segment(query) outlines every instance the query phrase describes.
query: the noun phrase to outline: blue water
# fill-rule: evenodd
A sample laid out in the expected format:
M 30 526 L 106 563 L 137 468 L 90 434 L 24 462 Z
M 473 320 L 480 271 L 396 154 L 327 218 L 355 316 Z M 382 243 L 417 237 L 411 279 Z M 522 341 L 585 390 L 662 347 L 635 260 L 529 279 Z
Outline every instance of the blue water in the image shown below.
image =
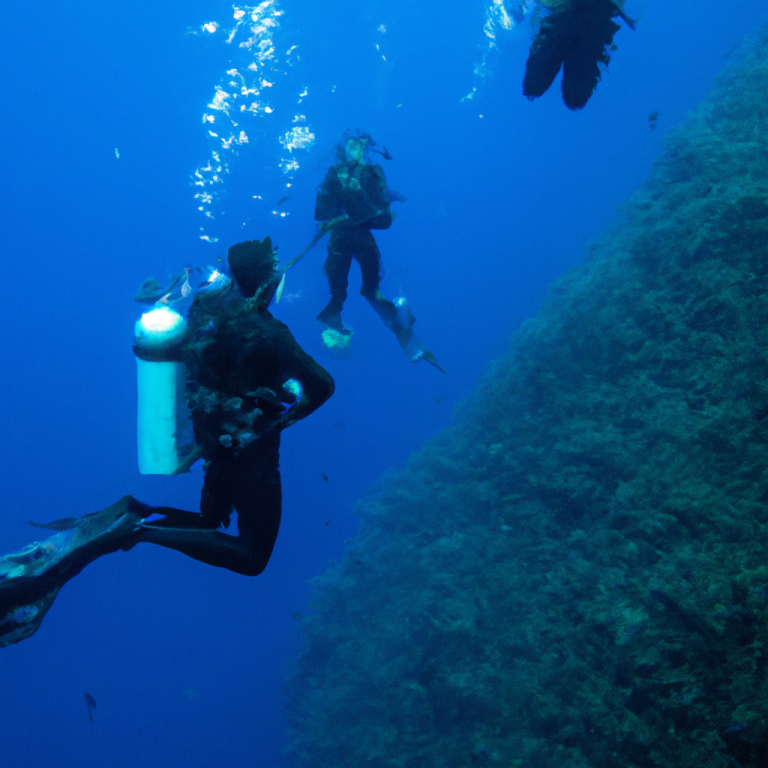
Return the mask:
M 344 318 L 355 330 L 353 358 L 341 362 L 324 351 L 314 317 L 326 302 L 322 244 L 289 274 L 285 300 L 274 310 L 306 349 L 334 374 L 338 391 L 325 407 L 282 437 L 283 525 L 273 558 L 265 574 L 250 580 L 149 545 L 101 559 L 65 587 L 35 637 L 0 652 L 0 764 L 5 768 L 89 766 L 278 766 L 284 733 L 280 680 L 299 643 L 293 613 L 306 611 L 312 577 L 320 574 L 355 532 L 354 500 L 443 426 L 521 321 L 535 313 L 550 281 L 582 258 L 586 244 L 614 220 L 618 208 L 644 178 L 667 133 L 704 94 L 739 38 L 765 21 L 764 1 L 737 0 L 727 5 L 686 1 L 627 5 L 628 13 L 642 16 L 636 33 L 623 26 L 610 69 L 583 113 L 566 111 L 556 86 L 534 104 L 520 96 L 529 39 L 527 24 L 500 35 L 485 78 L 472 73 L 485 48 L 483 3 L 281 0 L 271 112 L 242 123 L 251 137 L 231 163 L 211 220 L 197 212 L 191 176 L 215 147 L 201 119 L 228 67 L 243 65 L 243 52 L 223 43 L 233 6 L 213 1 L 107 4 L 84 1 L 4 6 L 0 55 L 3 89 L 1 246 L 4 270 L 3 332 L 0 336 L 3 519 L 0 552 L 18 548 L 37 536 L 25 521 L 77 516 L 106 507 L 128 492 L 149 503 L 196 509 L 201 470 L 181 478 L 141 477 L 135 459 L 135 364 L 129 346 L 138 309 L 131 297 L 149 274 L 163 278 L 189 264 L 209 264 L 233 242 L 271 235 L 287 260 L 313 238 L 313 196 L 344 129 L 366 128 L 395 158 L 384 165 L 390 186 L 407 196 L 390 231 L 376 233 L 385 264 L 384 294 L 406 294 L 419 321 L 416 329 L 450 375 L 407 361 L 392 336 L 359 295 L 355 266 Z M 310 148 L 290 153 L 301 165 L 289 179 L 277 166 L 287 155 L 278 140 L 299 113 L 316 139 Z M 83 696 L 86 690 L 98 701 L 91 725 Z M 277 65 L 290 46 L 298 44 L 291 68 Z M 200 28 L 214 19 L 222 26 L 214 35 Z M 660 112 L 656 130 L 649 130 L 648 114 Z

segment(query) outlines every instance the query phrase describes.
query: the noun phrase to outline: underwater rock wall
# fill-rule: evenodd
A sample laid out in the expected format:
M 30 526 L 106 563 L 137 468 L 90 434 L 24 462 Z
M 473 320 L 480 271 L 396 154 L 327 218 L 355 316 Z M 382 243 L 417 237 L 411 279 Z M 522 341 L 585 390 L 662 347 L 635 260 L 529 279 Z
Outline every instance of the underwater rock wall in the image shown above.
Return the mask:
M 555 283 L 540 314 L 517 333 L 508 356 L 494 366 L 453 427 L 436 437 L 360 504 L 361 532 L 341 562 L 318 582 L 313 614 L 302 621 L 306 642 L 287 685 L 291 735 L 287 762 L 296 768 L 433 768 L 485 766 L 560 768 L 650 766 L 684 768 L 768 765 L 768 137 L 768 32 L 763 32 L 717 81 L 710 95 L 671 138 L 650 179 L 626 206 L 619 224 L 592 247 L 588 260 Z

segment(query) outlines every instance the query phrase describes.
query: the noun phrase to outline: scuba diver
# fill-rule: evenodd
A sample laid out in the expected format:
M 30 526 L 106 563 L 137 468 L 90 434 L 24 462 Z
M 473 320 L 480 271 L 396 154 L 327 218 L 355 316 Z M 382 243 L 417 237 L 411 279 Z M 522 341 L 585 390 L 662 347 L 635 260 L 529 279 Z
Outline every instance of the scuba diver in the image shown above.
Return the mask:
M 530 100 L 540 97 L 548 90 L 561 68 L 563 72 L 562 85 L 562 98 L 570 110 L 580 110 L 585 106 L 601 78 L 600 65 L 608 66 L 610 59 L 608 51 L 617 50 L 612 38 L 621 27 L 612 20 L 619 16 L 632 29 L 636 29 L 636 22 L 624 13 L 624 0 L 536 0 L 552 12 L 542 19 L 530 50 L 523 83 L 523 94 Z
M 205 474 L 199 513 L 171 508 L 148 506 L 128 496 L 101 512 L 35 526 L 60 531 L 48 539 L 0 558 L 0 648 L 33 635 L 63 584 L 100 556 L 146 542 L 174 549 L 200 561 L 252 577 L 263 571 L 270 557 L 280 526 L 282 496 L 279 469 L 280 433 L 321 406 L 335 391 L 332 376 L 302 350 L 286 326 L 271 315 L 268 308 L 279 282 L 275 254 L 269 237 L 238 244 L 229 249 L 228 260 L 233 280 L 227 278 L 198 291 L 187 314 L 187 323 L 177 345 L 161 354 L 139 337 L 133 351 L 140 360 L 182 363 L 186 371 L 186 401 L 190 411 L 196 448 L 173 474 L 185 471 L 202 456 Z M 224 533 L 233 511 L 237 512 L 238 537 Z M 157 308 L 168 304 L 171 291 L 162 292 Z M 189 296 L 189 269 L 180 295 Z
M 395 217 L 389 203 L 402 197 L 388 190 L 381 164 L 371 162 L 368 153 L 376 152 L 386 159 L 392 159 L 384 146 L 383 151 L 373 149 L 375 142 L 369 134 L 358 131 L 354 134 L 346 132 L 336 151 L 336 163 L 330 167 L 317 194 L 314 219 L 320 222 L 320 235 L 330 233 L 324 270 L 328 278 L 331 299 L 316 319 L 328 327 L 322 337 L 327 346 L 340 351 L 349 347 L 351 331 L 342 324 L 341 312 L 347 296 L 348 276 L 353 258 L 359 263 L 362 277 L 361 293 L 396 337 L 411 361 L 425 360 L 442 371 L 431 352 L 425 348 L 413 333 L 415 319 L 403 297 L 393 303 L 384 297 L 379 289 L 382 276 L 380 252 L 371 229 L 389 229 Z

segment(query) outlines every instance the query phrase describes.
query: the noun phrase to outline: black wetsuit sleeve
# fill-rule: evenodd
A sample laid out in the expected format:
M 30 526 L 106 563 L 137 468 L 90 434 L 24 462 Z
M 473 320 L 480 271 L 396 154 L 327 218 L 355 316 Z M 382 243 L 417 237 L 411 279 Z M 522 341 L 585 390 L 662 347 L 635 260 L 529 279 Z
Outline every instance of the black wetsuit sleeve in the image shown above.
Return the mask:
M 306 417 L 327 401 L 334 392 L 335 386 L 332 376 L 301 348 L 285 325 L 275 319 L 275 340 L 279 353 L 281 369 L 280 377 L 283 384 L 290 379 L 295 379 L 301 384 L 302 392 L 301 398 L 284 414 L 282 428 L 287 427 Z
M 325 179 L 318 191 L 316 199 L 315 215 L 314 218 L 318 221 L 327 221 L 343 214 L 343 210 L 341 204 L 341 185 L 338 179 L 337 170 L 336 166 L 332 166 L 328 171 Z

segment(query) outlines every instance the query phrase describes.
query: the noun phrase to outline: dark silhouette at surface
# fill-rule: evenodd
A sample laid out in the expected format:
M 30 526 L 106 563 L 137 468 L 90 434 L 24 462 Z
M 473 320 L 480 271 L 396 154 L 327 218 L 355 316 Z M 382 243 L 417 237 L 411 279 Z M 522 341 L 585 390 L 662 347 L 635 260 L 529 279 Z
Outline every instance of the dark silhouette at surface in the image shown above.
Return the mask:
M 228 256 L 234 281 L 222 288 L 198 292 L 188 313 L 188 329 L 175 354 L 186 366 L 188 377 L 187 401 L 191 412 L 198 457 L 204 458 L 205 477 L 199 513 L 164 507 L 150 507 L 128 496 L 105 510 L 79 518 L 70 518 L 39 526 L 60 531 L 52 537 L 0 558 L 0 647 L 21 641 L 35 632 L 62 586 L 91 562 L 106 554 L 147 542 L 172 548 L 200 561 L 247 575 L 258 575 L 268 563 L 278 532 L 281 514 L 279 448 L 281 431 L 314 411 L 332 395 L 334 386 L 331 376 L 301 349 L 286 326 L 271 315 L 267 308 L 277 286 L 274 251 L 269 238 L 233 245 Z M 231 536 L 217 529 L 229 526 L 232 511 L 237 511 L 238 536 Z
M 562 96 L 567 107 L 573 110 L 581 109 L 586 105 L 601 78 L 600 64 L 607 66 L 611 60 L 608 51 L 613 43 L 613 37 L 620 27 L 613 19 L 620 16 L 634 29 L 635 23 L 625 15 L 617 3 L 606 0 L 547 0 L 541 4 L 552 9 L 551 13 L 542 19 L 529 53 L 523 84 L 523 94 L 532 100 L 541 96 L 547 91 L 562 67 Z
M 86 704 L 88 712 L 89 720 L 92 724 L 93 720 L 93 712 L 97 706 L 96 700 L 89 693 L 85 692 L 84 697 Z

